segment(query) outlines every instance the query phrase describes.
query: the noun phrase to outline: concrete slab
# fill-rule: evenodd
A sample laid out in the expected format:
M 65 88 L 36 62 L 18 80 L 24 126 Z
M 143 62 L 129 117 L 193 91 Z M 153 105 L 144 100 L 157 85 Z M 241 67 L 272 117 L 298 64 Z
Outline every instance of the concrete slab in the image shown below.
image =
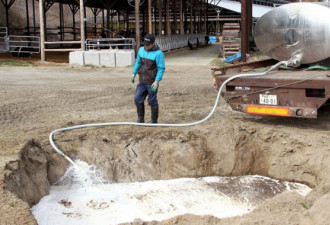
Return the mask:
M 177 66 L 183 65 L 184 66 L 190 66 L 188 65 L 197 66 L 204 66 L 208 65 L 215 59 L 219 57 L 220 49 L 220 44 L 217 42 L 207 46 L 206 47 L 198 48 L 195 50 L 191 50 L 187 48 L 188 49 L 179 50 L 176 52 L 169 52 L 171 53 L 165 55 L 165 62 L 166 66 L 172 65 Z
M 100 58 L 100 66 L 112 67 L 116 67 L 116 53 L 119 51 L 117 50 L 102 50 L 99 52 Z
M 118 50 L 118 52 L 116 52 L 116 67 L 123 67 L 130 66 L 134 65 L 135 61 L 135 50 L 129 49 L 121 49 L 123 50 Z
M 95 51 L 93 50 L 91 51 L 85 51 L 84 54 L 85 65 L 101 66 L 100 65 L 100 60 L 99 51 Z
M 73 51 L 75 52 L 70 52 L 69 55 L 69 64 L 72 65 L 78 65 L 83 66 L 85 65 L 84 58 L 84 52 L 82 51 Z

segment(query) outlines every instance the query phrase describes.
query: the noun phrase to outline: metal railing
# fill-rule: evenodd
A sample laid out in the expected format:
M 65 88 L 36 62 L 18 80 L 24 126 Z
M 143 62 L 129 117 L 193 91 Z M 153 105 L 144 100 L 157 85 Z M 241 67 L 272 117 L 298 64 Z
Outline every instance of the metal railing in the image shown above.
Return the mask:
M 136 44 L 134 38 L 97 38 L 93 39 L 86 39 L 86 50 L 106 49 L 111 49 L 115 48 L 122 49 L 135 49 Z
M 168 51 L 185 47 L 188 47 L 188 42 L 192 45 L 196 45 L 205 43 L 206 42 L 205 38 L 206 34 L 178 34 L 178 35 L 158 36 L 156 38 L 156 42 L 159 47 L 162 51 Z
M 63 52 L 80 51 L 81 49 L 81 41 L 46 41 L 45 43 L 44 41 L 45 47 L 44 51 L 47 52 Z
M 17 54 L 23 53 L 32 54 L 36 54 L 40 53 L 40 37 L 36 36 L 23 36 L 9 35 L 8 38 L 8 47 L 10 52 L 15 53 L 19 53 Z
M 4 52 L 8 52 L 9 50 L 7 36 L 8 38 L 8 32 L 7 27 L 0 27 L 0 53 Z

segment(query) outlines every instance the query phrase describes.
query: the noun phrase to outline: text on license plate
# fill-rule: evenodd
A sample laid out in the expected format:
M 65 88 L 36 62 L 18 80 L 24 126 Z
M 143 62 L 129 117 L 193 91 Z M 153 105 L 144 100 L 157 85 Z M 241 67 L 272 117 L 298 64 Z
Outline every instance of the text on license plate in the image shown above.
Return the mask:
M 260 104 L 271 105 L 277 105 L 277 95 L 273 95 L 259 94 L 259 102 Z

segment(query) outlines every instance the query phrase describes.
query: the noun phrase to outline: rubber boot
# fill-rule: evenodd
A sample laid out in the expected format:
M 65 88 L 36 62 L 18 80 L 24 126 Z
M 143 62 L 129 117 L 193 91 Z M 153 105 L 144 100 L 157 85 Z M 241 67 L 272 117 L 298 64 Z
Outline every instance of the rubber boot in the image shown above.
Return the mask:
M 137 109 L 138 120 L 135 122 L 140 123 L 144 123 L 145 109 L 145 108 L 144 104 L 138 104 L 140 105 L 136 105 Z
M 157 123 L 158 118 L 159 108 L 158 106 L 151 106 L 151 121 L 148 123 Z

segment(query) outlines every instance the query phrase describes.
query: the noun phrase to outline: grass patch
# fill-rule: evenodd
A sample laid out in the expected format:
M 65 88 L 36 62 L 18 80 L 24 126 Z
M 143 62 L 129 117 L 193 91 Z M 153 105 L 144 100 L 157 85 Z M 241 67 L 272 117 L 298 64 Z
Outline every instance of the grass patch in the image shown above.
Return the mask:
M 4 59 L 6 60 L 0 60 L 0 67 L 3 66 L 11 66 L 20 67 L 35 66 L 35 64 L 33 62 L 29 61 L 17 61 L 9 59 Z
M 231 64 L 226 63 L 222 57 L 219 57 L 211 61 L 210 65 L 212 66 L 223 67 L 231 65 Z
M 302 208 L 309 209 L 309 207 L 305 204 L 303 203 L 300 204 L 304 207 Z
M 183 110 L 172 110 L 171 113 L 177 115 L 184 115 L 185 113 L 185 111 Z
M 220 60 L 222 61 L 218 62 L 218 66 L 223 67 L 231 65 L 231 64 L 226 63 L 224 60 Z

